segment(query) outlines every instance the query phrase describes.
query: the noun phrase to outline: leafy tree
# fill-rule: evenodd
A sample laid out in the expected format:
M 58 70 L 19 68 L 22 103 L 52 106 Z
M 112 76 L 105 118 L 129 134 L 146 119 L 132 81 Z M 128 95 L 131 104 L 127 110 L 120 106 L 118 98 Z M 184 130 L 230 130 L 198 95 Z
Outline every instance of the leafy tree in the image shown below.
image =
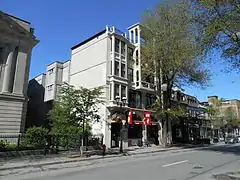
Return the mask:
M 193 0 L 192 6 L 193 8 L 192 12 L 194 12 L 194 21 L 198 23 L 195 24 L 205 33 L 202 34 L 201 43 L 205 48 L 207 52 L 212 52 L 213 49 L 217 49 L 218 51 L 222 52 L 222 56 L 227 60 L 228 60 L 231 67 L 240 70 L 240 0 Z
M 223 117 L 221 111 L 221 105 L 224 100 L 224 99 L 220 98 L 222 99 L 212 99 L 210 103 L 207 107 L 207 110 L 210 121 L 211 119 L 211 124 L 216 128 L 222 128 L 224 126 Z
M 197 85 L 206 86 L 209 79 L 209 71 L 203 66 L 206 62 L 204 58 L 203 49 L 198 44 L 198 35 L 195 26 L 192 22 L 192 16 L 187 3 L 182 2 L 180 3 L 162 3 L 150 11 L 146 12 L 142 21 L 142 33 L 144 41 L 141 48 L 142 70 L 142 76 L 149 78 L 156 79 L 156 88 L 158 112 L 165 115 L 163 123 L 163 145 L 165 146 L 167 142 L 167 122 L 168 122 L 170 142 L 172 144 L 171 125 L 171 118 L 168 118 L 173 110 L 171 98 L 172 96 L 172 90 L 174 86 Z M 163 94 L 162 93 L 163 87 L 165 90 Z M 161 86 L 165 83 L 165 87 Z
M 98 113 L 99 109 L 99 105 L 103 102 L 101 99 L 102 91 L 102 87 L 98 87 L 91 89 L 81 87 L 78 89 L 70 85 L 65 83 L 61 88 L 61 90 L 57 100 L 54 104 L 53 108 L 50 113 L 50 115 L 52 122 L 52 133 L 55 134 L 67 135 L 80 134 L 78 135 L 86 134 L 90 134 L 91 128 L 91 124 L 100 120 L 100 116 Z
M 236 112 L 231 109 L 232 108 L 227 108 L 224 112 L 223 119 L 225 123 L 225 127 L 227 128 L 228 132 L 233 130 L 234 128 L 238 127 L 238 124 Z

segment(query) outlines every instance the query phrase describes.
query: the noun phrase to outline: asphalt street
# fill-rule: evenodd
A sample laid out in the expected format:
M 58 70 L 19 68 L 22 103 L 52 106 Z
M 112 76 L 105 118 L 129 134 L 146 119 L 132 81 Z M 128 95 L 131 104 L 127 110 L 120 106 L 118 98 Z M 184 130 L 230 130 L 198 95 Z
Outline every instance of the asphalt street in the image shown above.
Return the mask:
M 50 169 L 47 171 L 30 173 L 23 175 L 2 177 L 3 180 L 27 179 L 44 180 L 80 180 L 78 179 L 87 180 L 134 180 L 132 179 L 141 180 L 197 180 L 214 179 L 213 175 L 225 174 L 229 172 L 235 172 L 240 171 L 240 144 L 230 145 L 221 144 L 219 145 L 213 146 L 196 150 L 191 150 L 179 152 L 164 152 L 145 155 L 128 156 L 106 162 L 102 161 L 102 162 L 86 166 L 66 168 L 56 170 Z M 222 180 L 228 180 L 223 178 Z

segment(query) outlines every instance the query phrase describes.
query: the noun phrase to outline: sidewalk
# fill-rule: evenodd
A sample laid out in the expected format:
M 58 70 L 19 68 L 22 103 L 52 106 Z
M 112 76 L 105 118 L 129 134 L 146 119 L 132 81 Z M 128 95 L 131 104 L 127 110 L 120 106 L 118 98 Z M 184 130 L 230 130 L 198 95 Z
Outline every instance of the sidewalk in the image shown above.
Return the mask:
M 48 157 L 41 159 L 27 159 L 19 160 L 0 161 L 0 171 L 2 171 L 14 169 L 19 169 L 39 167 L 46 166 L 46 165 L 63 164 L 76 162 L 87 161 L 91 161 L 101 159 L 107 159 L 116 157 L 127 156 L 142 154 L 154 153 L 161 152 L 169 151 L 173 151 L 175 152 L 180 150 L 181 151 L 185 149 L 190 149 L 188 148 L 190 147 L 178 147 L 162 148 L 158 146 L 154 146 L 156 147 L 135 148 L 129 148 L 126 153 L 122 154 L 107 155 L 104 157 L 97 155 L 89 157 L 80 157 L 79 155 L 75 155 L 68 157 Z M 198 145 L 194 147 L 199 147 Z M 189 148 L 194 148 L 193 146 Z

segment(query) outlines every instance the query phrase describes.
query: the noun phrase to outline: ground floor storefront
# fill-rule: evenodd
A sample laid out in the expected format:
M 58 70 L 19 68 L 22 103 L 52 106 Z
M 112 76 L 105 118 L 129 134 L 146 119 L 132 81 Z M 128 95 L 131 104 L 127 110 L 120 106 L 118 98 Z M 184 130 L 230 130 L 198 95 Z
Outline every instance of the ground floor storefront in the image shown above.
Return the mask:
M 157 119 L 154 113 L 155 112 L 151 112 L 151 123 L 145 124 L 144 110 L 134 109 L 131 123 L 128 122 L 129 118 L 129 110 L 119 111 L 115 111 L 112 117 L 110 125 L 109 123 L 110 129 L 110 147 L 112 148 L 116 147 L 120 147 L 120 143 L 124 142 L 125 146 L 129 147 L 130 146 L 146 146 L 152 144 L 159 145 L 162 141 L 162 130 L 161 119 Z M 208 120 L 192 118 L 188 119 L 180 118 L 177 120 L 172 121 L 172 143 L 191 143 L 195 144 L 202 143 L 204 139 L 210 138 L 212 130 Z M 121 133 L 124 132 L 124 135 Z

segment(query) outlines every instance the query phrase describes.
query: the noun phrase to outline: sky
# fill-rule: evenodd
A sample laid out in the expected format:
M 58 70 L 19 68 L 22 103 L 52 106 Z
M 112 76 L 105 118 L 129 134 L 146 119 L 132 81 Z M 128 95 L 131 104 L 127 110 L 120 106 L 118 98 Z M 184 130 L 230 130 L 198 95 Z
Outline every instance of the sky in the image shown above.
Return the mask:
M 0 0 L 0 10 L 28 21 L 30 21 L 35 29 L 35 33 L 40 42 L 33 50 L 30 71 L 30 79 L 42 73 L 45 73 L 47 65 L 54 61 L 64 61 L 70 59 L 70 48 L 80 42 L 94 34 L 104 29 L 106 25 L 115 26 L 125 32 L 129 26 L 140 21 L 145 10 L 153 8 L 160 0 L 123 0 L 119 1 L 115 0 L 34 0 Z M 212 79 L 208 88 L 204 89 L 193 87 L 185 87 L 185 92 L 195 96 L 201 101 L 206 101 L 208 96 L 215 95 L 227 99 L 240 99 L 240 74 L 223 72 L 224 66 L 217 52 L 213 57 L 215 59 L 215 63 L 208 66 L 212 71 Z

